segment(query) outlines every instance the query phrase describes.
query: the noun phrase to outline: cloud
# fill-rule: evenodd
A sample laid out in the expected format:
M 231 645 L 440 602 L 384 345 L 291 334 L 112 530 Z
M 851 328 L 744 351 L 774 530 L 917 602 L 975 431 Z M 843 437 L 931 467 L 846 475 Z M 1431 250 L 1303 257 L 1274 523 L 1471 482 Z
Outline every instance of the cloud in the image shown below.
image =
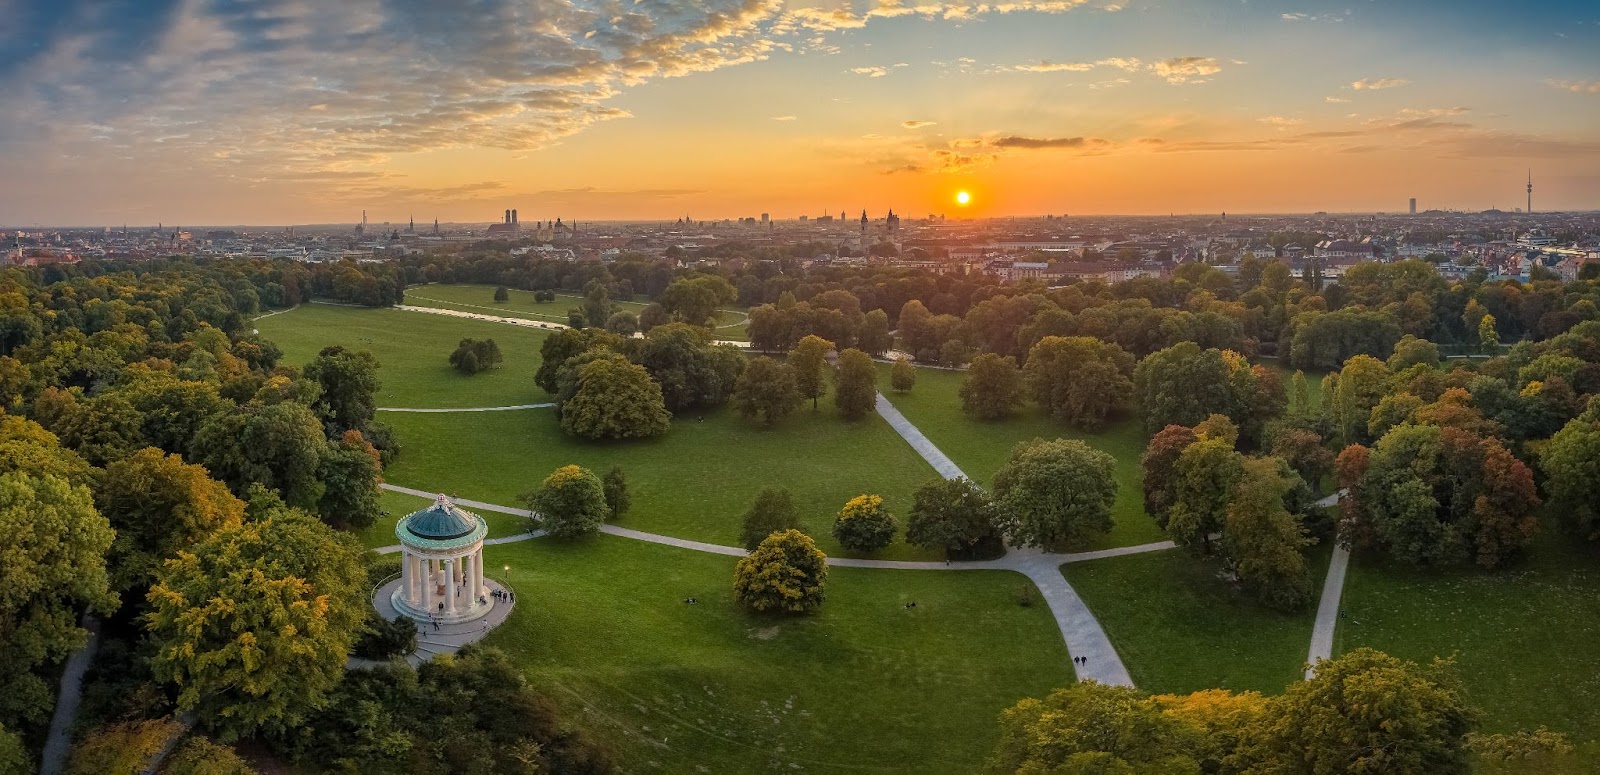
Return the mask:
M 1600 94 L 1600 80 L 1592 81 L 1576 81 L 1551 79 L 1544 82 L 1549 86 L 1574 93 Z
M 1335 96 L 1329 96 L 1325 97 L 1325 103 L 1336 104 L 1349 103 L 1351 101 L 1347 98 L 1343 98 Z
M 1340 14 L 1310 14 L 1301 12 L 1293 13 L 1284 13 L 1280 15 L 1280 19 L 1287 23 L 1310 22 L 1325 22 L 1336 23 L 1343 22 L 1351 12 L 1347 10 Z
M 1109 145 L 1108 141 L 1100 138 L 1080 137 L 1039 138 L 1013 135 L 1008 135 L 992 139 L 988 144 L 995 148 L 1014 149 L 1081 149 Z
M 867 66 L 851 68 L 848 72 L 859 75 L 863 75 L 874 78 L 884 77 L 889 74 L 892 70 L 910 66 L 906 63 L 897 63 L 886 67 L 882 66 Z
M 791 115 L 783 115 L 781 116 L 777 116 L 771 117 L 771 120 L 776 121 L 782 122 L 795 121 L 797 116 Z
M 1355 81 L 1350 84 L 1351 88 L 1359 91 L 1364 90 L 1379 90 L 1400 87 L 1409 84 L 1410 80 L 1403 78 L 1378 78 L 1374 79 L 1364 79 Z
M 1034 64 L 1025 64 L 1002 67 L 1000 71 L 1027 73 L 1083 72 L 1099 68 L 1114 68 L 1129 71 L 1136 71 L 1143 65 L 1138 58 L 1110 57 L 1090 62 L 1054 62 L 1046 59 Z
M 1270 115 L 1257 120 L 1260 122 L 1275 126 L 1281 129 L 1296 126 L 1304 123 L 1303 119 L 1294 118 L 1275 115 Z
M 937 122 L 924 120 L 907 120 L 902 122 L 902 127 L 909 129 L 919 129 L 924 127 L 936 125 Z
M 1201 81 L 1204 77 L 1221 71 L 1222 67 L 1217 59 L 1208 57 L 1188 56 L 1174 58 L 1156 63 L 1150 67 L 1159 76 L 1165 78 L 1169 84 L 1182 84 Z

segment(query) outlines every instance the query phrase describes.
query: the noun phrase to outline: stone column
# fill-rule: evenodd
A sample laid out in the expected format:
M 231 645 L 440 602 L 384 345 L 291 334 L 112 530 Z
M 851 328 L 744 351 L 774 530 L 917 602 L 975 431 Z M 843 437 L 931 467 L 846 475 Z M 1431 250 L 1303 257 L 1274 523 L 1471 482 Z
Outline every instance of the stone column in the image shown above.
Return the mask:
M 420 600 L 422 609 L 429 613 L 433 613 L 433 587 L 432 564 L 431 559 L 420 555 L 416 558 L 418 566 L 418 576 L 421 583 L 421 591 Z
M 409 551 L 402 549 L 401 558 L 401 579 L 400 588 L 403 592 L 402 597 L 407 604 L 415 606 L 416 598 L 414 585 L 415 575 L 412 571 L 412 563 L 413 557 Z
M 487 592 L 484 587 L 483 560 L 483 552 L 481 544 L 474 555 L 473 571 L 474 569 L 472 589 L 475 595 L 487 599 Z
M 458 586 L 454 580 L 458 558 L 444 560 L 445 565 L 446 599 L 446 609 L 448 613 L 456 613 L 458 605 Z

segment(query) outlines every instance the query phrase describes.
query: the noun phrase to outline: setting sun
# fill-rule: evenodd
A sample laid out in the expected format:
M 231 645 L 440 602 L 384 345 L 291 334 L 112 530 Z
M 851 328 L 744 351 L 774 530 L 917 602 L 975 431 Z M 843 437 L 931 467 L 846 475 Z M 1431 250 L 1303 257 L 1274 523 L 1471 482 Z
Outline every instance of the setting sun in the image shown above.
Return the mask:
M 969 192 L 962 190 L 955 195 L 955 199 L 958 205 L 965 206 L 969 204 L 971 200 Z

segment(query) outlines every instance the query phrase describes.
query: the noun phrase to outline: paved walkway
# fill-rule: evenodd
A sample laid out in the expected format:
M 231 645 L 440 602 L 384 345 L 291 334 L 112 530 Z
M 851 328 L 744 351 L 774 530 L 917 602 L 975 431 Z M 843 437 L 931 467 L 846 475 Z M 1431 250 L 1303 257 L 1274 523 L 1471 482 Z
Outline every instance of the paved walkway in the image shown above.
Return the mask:
M 80 619 L 80 625 L 89 632 L 85 646 L 75 652 L 68 658 L 61 678 L 56 702 L 42 756 L 40 772 L 44 775 L 56 775 L 63 772 L 70 752 L 72 740 L 71 732 L 81 700 L 83 678 L 98 649 L 100 621 L 86 613 Z
M 450 309 L 404 305 L 395 305 L 392 309 L 443 315 L 461 318 L 550 330 L 560 330 L 570 328 L 564 324 L 468 312 Z M 713 344 L 734 346 L 748 350 L 751 346 L 749 341 L 727 340 L 713 340 Z
M 556 405 L 550 401 L 545 403 L 490 407 L 456 408 L 411 408 L 377 407 L 375 411 L 386 412 L 429 413 L 492 412 L 551 408 Z
M 1344 585 L 1350 556 L 1348 550 L 1336 543 L 1332 555 L 1319 602 L 1309 648 L 1304 676 L 1308 680 L 1314 676 L 1316 666 L 1319 661 L 1331 658 L 1334 636 L 1337 626 L 1342 597 L 1342 589 Z M 1319 500 L 1316 505 L 1325 508 L 1337 505 L 1342 491 Z
M 892 405 L 883 394 L 877 393 L 875 409 L 903 439 L 941 476 L 947 479 L 965 478 L 965 475 L 957 465 L 940 450 Z
M 492 609 L 481 618 L 462 623 L 436 626 L 417 622 L 417 648 L 405 658 L 415 668 L 439 654 L 454 654 L 466 645 L 483 639 L 509 617 L 516 603 L 496 599 L 491 595 Z M 400 615 L 393 607 L 392 596 L 402 581 L 397 578 L 376 589 L 372 603 L 382 618 L 391 621 Z M 384 664 L 383 662 L 351 657 L 346 668 L 365 668 Z M 483 583 L 492 591 L 507 589 L 502 583 L 486 576 Z M 536 536 L 518 536 L 516 540 L 525 540 Z

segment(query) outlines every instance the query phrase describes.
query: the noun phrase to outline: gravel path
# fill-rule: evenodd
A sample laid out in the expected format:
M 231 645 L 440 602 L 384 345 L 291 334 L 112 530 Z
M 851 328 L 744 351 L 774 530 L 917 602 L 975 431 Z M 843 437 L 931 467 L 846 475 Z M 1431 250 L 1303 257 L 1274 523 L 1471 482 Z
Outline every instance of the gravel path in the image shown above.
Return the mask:
M 100 621 L 85 613 L 79 623 L 89 632 L 85 646 L 72 654 L 68 659 L 61 677 L 57 699 L 42 756 L 40 772 L 44 775 L 56 775 L 64 771 L 72 743 L 71 732 L 81 700 L 83 678 L 98 649 Z

